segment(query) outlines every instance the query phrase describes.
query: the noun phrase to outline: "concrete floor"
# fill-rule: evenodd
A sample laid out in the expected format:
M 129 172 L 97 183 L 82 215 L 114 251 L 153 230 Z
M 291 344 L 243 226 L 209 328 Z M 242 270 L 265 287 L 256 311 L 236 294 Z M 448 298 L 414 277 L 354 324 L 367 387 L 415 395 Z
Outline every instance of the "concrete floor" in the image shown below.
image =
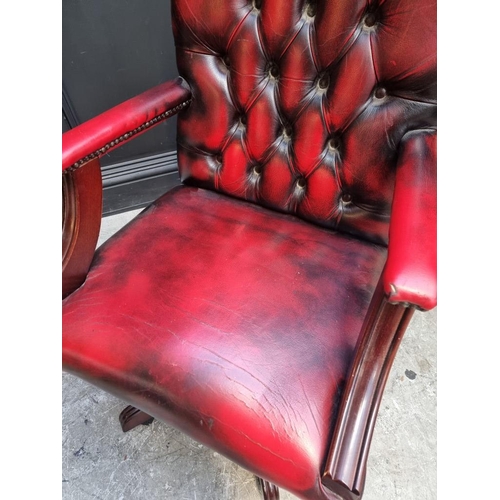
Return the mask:
M 148 426 L 141 426 L 125 434 L 121 430 L 118 420 L 119 413 L 126 405 L 114 397 L 68 374 L 63 374 L 63 400 L 62 499 L 67 500 L 125 500 L 132 499 L 159 500 L 257 500 L 261 498 L 253 475 L 224 458 L 157 420 Z M 437 498 L 436 443 L 436 310 L 426 313 L 416 313 L 404 338 L 387 384 L 372 442 L 364 500 L 429 500 Z M 103 219 L 100 244 L 140 211 L 133 211 Z M 281 499 L 288 500 L 297 498 L 281 490 Z

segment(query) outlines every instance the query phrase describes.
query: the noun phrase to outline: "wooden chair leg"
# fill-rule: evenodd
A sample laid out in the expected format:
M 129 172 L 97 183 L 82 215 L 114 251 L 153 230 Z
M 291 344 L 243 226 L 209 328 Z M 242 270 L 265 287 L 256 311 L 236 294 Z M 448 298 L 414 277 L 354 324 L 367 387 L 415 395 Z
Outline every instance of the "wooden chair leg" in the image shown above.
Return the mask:
M 152 423 L 155 417 L 152 417 L 148 414 L 132 406 L 127 406 L 120 414 L 119 419 L 123 432 L 126 432 L 134 428 L 139 425 L 148 425 Z
M 257 477 L 258 482 L 262 490 L 264 500 L 279 500 L 279 488 L 275 485 L 259 477 Z

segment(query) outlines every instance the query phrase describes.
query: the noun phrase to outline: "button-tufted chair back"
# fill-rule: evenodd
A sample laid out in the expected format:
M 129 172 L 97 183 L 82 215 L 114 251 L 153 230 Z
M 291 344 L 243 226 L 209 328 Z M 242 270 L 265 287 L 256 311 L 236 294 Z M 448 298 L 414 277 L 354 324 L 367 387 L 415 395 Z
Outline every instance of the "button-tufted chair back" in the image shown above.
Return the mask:
M 178 120 L 178 159 L 181 178 L 184 182 L 216 190 L 282 211 L 292 213 L 313 222 L 383 244 L 387 243 L 389 218 L 398 153 L 407 133 L 414 131 L 433 135 L 436 115 L 436 0 L 173 0 L 173 25 L 179 71 L 192 88 L 193 102 Z

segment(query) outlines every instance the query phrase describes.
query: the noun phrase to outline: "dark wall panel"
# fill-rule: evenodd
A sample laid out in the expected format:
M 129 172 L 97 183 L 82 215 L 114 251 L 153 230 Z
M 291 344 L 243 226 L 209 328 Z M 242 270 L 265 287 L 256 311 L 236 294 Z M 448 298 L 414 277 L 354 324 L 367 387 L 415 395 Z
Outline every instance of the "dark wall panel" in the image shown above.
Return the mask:
M 79 121 L 85 121 L 119 103 L 152 87 L 177 76 L 174 45 L 172 35 L 169 0 L 64 0 L 62 4 L 62 70 L 65 93 Z M 175 118 L 159 126 L 103 158 L 102 164 L 107 165 L 175 150 Z
M 67 131 L 71 128 L 63 111 L 62 116 L 62 131 L 63 133 Z

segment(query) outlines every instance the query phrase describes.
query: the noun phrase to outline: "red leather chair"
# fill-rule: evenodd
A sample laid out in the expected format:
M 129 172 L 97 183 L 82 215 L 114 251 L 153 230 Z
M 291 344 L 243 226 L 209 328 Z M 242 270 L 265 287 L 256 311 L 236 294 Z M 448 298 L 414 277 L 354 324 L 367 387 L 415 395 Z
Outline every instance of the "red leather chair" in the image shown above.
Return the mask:
M 120 415 L 124 431 L 154 416 L 172 425 L 262 477 L 266 498 L 276 498 L 278 485 L 306 499 L 361 498 L 368 451 L 383 388 L 400 341 L 415 308 L 427 310 L 436 305 L 436 0 L 226 0 L 173 0 L 172 17 L 180 77 L 128 101 L 63 135 L 64 232 L 63 245 L 63 368 L 116 395 L 131 405 Z M 93 254 L 99 229 L 100 195 L 98 157 L 178 113 L 178 165 L 183 185 L 166 193 Z

